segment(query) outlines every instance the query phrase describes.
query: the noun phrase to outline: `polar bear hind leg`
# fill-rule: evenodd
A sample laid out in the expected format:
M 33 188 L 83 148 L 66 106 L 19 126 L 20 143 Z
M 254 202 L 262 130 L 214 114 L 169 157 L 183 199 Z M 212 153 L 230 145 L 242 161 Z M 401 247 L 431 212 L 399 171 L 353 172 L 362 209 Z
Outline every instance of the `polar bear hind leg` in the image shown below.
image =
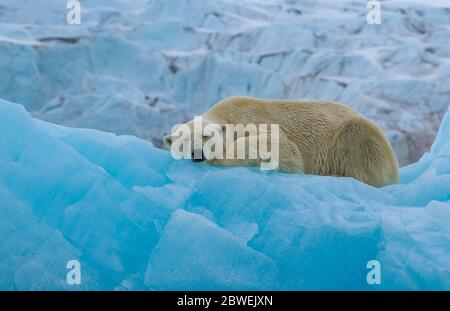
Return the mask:
M 382 131 L 374 124 L 370 121 L 363 118 L 352 118 L 343 122 L 341 129 L 337 134 L 333 150 L 330 154 L 331 157 L 330 162 L 332 166 L 331 170 L 333 175 L 340 176 L 352 177 L 370 185 L 377 187 L 397 183 L 399 178 L 398 167 L 394 153 Z

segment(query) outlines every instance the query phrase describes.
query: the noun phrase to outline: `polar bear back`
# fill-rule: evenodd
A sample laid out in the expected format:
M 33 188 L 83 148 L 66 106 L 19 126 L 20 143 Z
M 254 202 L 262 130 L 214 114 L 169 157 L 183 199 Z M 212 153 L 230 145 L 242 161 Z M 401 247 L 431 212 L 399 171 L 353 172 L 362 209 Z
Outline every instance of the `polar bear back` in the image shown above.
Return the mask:
M 383 132 L 377 125 L 359 113 L 341 104 L 330 101 L 318 101 L 270 100 L 247 97 L 232 97 L 221 101 L 204 114 L 205 118 L 216 123 L 241 124 L 279 124 L 279 128 L 288 139 L 296 145 L 300 151 L 305 173 L 322 175 L 343 176 L 353 177 L 371 185 L 380 186 L 398 182 L 398 165 L 393 150 Z M 280 151 L 281 162 L 283 160 L 283 147 Z M 285 159 L 285 161 L 292 161 L 292 159 Z

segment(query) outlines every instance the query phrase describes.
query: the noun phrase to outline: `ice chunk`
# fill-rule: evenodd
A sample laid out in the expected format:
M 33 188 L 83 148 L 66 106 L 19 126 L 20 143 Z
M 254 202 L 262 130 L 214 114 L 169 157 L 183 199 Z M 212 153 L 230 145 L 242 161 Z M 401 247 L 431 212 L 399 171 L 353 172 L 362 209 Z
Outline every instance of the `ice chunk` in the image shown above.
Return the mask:
M 152 253 L 145 277 L 145 284 L 153 289 L 175 289 L 182 290 L 188 288 L 192 290 L 244 289 L 271 289 L 275 288 L 276 265 L 270 258 L 246 246 L 245 242 L 201 216 L 183 211 L 179 209 L 172 214 L 171 218 L 167 224 L 159 242 Z
M 431 151 L 418 162 L 401 170 L 401 183 L 383 188 L 374 188 L 353 179 L 267 172 L 252 168 L 221 168 L 172 158 L 168 152 L 154 148 L 152 144 L 132 136 L 118 136 L 94 130 L 71 129 L 33 119 L 22 106 L 0 100 L 0 263 L 0 289 L 234 289 L 281 289 L 304 290 L 318 289 L 371 290 L 422 289 L 433 290 L 450 289 L 450 111 L 446 114 Z M 66 262 L 73 259 L 79 260 L 82 268 L 82 284 L 73 287 L 66 282 Z M 378 260 L 381 265 L 382 281 L 380 285 L 369 285 L 366 280 L 368 261 Z

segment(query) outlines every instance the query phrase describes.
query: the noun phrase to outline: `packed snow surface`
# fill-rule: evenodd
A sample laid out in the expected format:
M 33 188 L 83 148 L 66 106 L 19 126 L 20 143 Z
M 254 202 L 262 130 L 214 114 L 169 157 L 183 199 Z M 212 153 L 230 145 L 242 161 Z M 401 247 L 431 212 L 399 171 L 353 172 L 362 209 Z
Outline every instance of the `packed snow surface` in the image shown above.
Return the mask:
M 450 111 L 446 114 L 431 150 L 416 163 L 401 169 L 401 184 L 378 189 L 352 179 L 276 173 L 246 168 L 219 168 L 172 158 L 168 152 L 153 147 L 151 143 L 132 136 L 119 136 L 94 130 L 68 128 L 33 119 L 21 105 L 0 100 L 0 290 L 98 289 L 181 290 L 249 289 L 302 290 L 322 289 L 369 290 L 419 289 L 434 290 L 450 289 Z M 81 265 L 81 285 L 68 285 L 66 263 L 77 259 Z M 368 273 L 367 262 L 377 260 L 381 266 L 381 285 L 369 285 L 365 279 Z
M 81 25 L 67 25 L 67 0 L 2 0 L 0 6 L 0 98 L 23 104 L 37 118 L 67 126 L 93 128 L 118 134 L 129 134 L 150 140 L 159 147 L 164 133 L 170 132 L 172 125 L 190 119 L 225 97 L 239 95 L 273 98 L 337 100 L 351 106 L 377 122 L 387 134 L 402 165 L 416 162 L 431 145 L 450 100 L 450 0 L 381 0 L 381 25 L 368 25 L 366 18 L 368 11 L 366 0 L 96 0 L 80 0 L 82 8 Z

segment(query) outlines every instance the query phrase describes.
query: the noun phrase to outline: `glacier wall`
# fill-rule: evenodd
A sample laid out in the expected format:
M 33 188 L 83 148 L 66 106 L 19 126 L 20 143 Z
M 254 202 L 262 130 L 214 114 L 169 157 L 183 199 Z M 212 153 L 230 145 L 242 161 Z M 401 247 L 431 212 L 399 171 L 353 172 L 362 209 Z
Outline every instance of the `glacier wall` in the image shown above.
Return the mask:
M 401 169 L 401 184 L 378 189 L 349 178 L 341 178 L 283 174 L 246 168 L 219 168 L 191 162 L 173 160 L 168 152 L 153 147 L 151 143 L 132 136 L 119 136 L 94 130 L 67 128 L 32 118 L 21 106 L 0 99 L 0 226 L 0 290 L 93 290 L 132 289 L 145 290 L 200 289 L 367 290 L 397 290 L 401 289 L 446 290 L 450 289 L 450 111 L 446 114 L 431 150 L 416 163 Z M 68 285 L 66 263 L 70 260 L 79 260 L 81 264 L 81 285 Z M 380 285 L 368 285 L 366 263 L 371 260 L 379 260 L 382 272 Z
M 23 104 L 37 118 L 72 127 L 94 128 L 118 134 L 131 134 L 151 141 L 160 147 L 162 134 L 170 131 L 172 125 L 191 118 L 227 96 L 242 95 L 271 98 L 309 98 L 341 101 L 353 107 L 378 123 L 386 132 L 402 165 L 416 162 L 429 148 L 450 101 L 450 3 L 446 0 L 421 1 L 413 0 L 382 0 L 381 25 L 369 25 L 366 21 L 366 1 L 302 0 L 239 1 L 221 0 L 182 0 L 172 1 L 150 0 L 82 0 L 82 25 L 76 26 L 66 25 L 66 1 L 40 0 L 38 5 L 30 0 L 3 0 L 0 9 L 0 98 Z

